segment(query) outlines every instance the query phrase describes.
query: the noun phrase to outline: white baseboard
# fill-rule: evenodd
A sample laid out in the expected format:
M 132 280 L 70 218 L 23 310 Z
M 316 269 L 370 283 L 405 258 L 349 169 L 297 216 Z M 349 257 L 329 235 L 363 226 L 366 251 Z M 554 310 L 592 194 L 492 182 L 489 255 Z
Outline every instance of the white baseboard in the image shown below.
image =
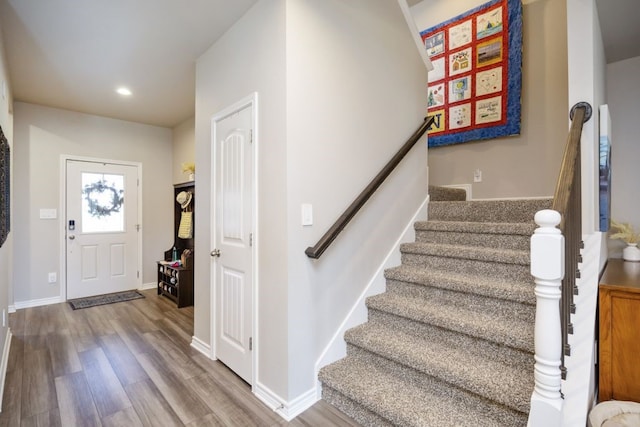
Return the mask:
M 19 309 L 42 306 L 60 303 L 60 302 L 64 302 L 60 296 L 56 296 L 56 297 L 37 299 L 25 301 L 17 302 L 14 303 L 14 307 L 16 310 Z
M 210 345 L 204 342 L 198 338 L 192 335 L 192 339 L 191 346 L 192 347 L 207 357 L 211 359 L 213 359 Z
M 0 412 L 2 412 L 2 404 L 5 386 L 6 376 L 8 365 L 9 354 L 12 334 L 10 328 L 7 328 L 7 333 L 5 339 L 5 343 L 4 348 L 0 362 Z
M 429 197 L 428 195 L 410 220 L 397 240 L 353 306 L 321 354 L 316 363 L 315 368 L 315 373 L 316 377 L 321 368 L 346 356 L 346 344 L 344 340 L 344 334 L 346 330 L 366 322 L 368 313 L 366 308 L 365 301 L 368 296 L 375 295 L 384 292 L 386 288 L 386 282 L 384 276 L 384 270 L 388 268 L 400 265 L 400 244 L 407 242 L 415 241 L 415 235 L 414 226 L 415 222 L 427 217 L 427 212 Z
M 154 289 L 158 286 L 156 282 L 152 282 L 148 283 L 144 283 L 140 285 L 139 290 L 145 290 Z
M 311 389 L 294 399 L 288 402 L 278 396 L 265 386 L 258 383 L 253 387 L 253 392 L 256 397 L 280 416 L 287 421 L 291 421 L 296 417 L 315 404 L 318 400 L 316 388 Z

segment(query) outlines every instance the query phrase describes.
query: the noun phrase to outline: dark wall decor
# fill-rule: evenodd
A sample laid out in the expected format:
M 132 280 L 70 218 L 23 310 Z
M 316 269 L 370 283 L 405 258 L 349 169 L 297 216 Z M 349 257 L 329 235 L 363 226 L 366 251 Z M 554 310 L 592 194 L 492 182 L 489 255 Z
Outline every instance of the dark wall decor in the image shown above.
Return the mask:
M 436 121 L 428 131 L 428 146 L 432 147 L 520 134 L 521 113 L 522 23 L 522 0 L 493 0 L 420 33 L 434 68 L 429 74 L 427 95 L 428 99 L 428 116 L 434 116 Z
M 10 229 L 10 151 L 9 144 L 0 126 L 0 247 L 4 244 Z

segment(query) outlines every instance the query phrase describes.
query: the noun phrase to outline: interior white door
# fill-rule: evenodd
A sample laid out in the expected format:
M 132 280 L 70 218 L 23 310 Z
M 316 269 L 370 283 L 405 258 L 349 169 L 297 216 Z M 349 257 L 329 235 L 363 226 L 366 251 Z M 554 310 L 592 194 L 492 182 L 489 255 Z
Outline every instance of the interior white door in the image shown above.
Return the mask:
M 138 205 L 138 169 L 136 165 L 128 165 L 72 160 L 66 160 L 66 287 L 67 299 L 77 298 L 134 289 L 138 287 Z
M 216 294 L 216 335 L 215 356 L 251 385 L 252 379 L 252 357 L 251 353 L 253 285 L 252 216 L 253 181 L 252 176 L 253 153 L 251 140 L 252 134 L 253 112 L 252 104 L 218 120 L 213 120 L 214 165 L 215 169 L 212 197 L 215 215 L 212 262 L 213 281 Z

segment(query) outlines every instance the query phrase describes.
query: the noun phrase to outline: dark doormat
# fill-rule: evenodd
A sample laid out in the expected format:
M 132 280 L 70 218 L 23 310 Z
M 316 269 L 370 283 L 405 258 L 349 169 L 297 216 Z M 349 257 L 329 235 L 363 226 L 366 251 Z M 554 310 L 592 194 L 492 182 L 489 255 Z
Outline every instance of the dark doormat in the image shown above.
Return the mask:
M 137 291 L 131 290 L 133 291 L 127 291 L 102 295 L 93 296 L 69 300 L 67 301 L 73 310 L 87 308 L 95 306 L 108 304 L 132 300 L 145 297 Z

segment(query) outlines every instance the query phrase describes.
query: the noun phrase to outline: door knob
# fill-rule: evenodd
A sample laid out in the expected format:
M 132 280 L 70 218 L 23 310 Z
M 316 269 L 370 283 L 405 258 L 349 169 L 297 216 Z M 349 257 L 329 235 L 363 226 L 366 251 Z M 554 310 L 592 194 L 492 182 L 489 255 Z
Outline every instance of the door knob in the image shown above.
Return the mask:
M 212 257 L 220 257 L 221 253 L 219 249 L 216 249 L 212 250 L 210 254 L 211 254 Z
M 76 239 L 75 238 L 75 235 L 69 235 L 69 239 L 72 240 Z

